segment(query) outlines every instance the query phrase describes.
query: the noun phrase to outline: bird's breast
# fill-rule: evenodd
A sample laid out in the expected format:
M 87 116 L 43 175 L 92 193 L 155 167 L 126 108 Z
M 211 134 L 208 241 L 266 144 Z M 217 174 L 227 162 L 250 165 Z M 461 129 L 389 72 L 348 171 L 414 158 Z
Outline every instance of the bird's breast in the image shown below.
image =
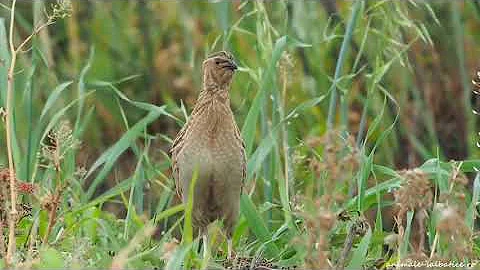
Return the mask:
M 189 152 L 184 154 L 191 157 L 191 162 L 196 163 L 201 168 L 203 172 L 218 170 L 218 166 L 237 166 L 242 161 L 242 157 L 240 156 L 242 144 L 235 135 L 236 124 L 230 109 L 218 106 L 206 109 L 202 114 L 196 115 L 195 123 L 192 123 L 191 130 L 188 131 L 189 135 L 185 143 L 184 150 Z

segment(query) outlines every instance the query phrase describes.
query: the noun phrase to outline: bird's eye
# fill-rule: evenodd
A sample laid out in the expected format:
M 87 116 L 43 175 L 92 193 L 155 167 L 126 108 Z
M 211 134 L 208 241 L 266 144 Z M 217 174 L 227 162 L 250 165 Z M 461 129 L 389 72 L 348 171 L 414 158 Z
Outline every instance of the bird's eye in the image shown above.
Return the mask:
M 220 63 L 221 62 L 217 60 L 216 62 L 215 60 L 216 65 L 219 65 Z

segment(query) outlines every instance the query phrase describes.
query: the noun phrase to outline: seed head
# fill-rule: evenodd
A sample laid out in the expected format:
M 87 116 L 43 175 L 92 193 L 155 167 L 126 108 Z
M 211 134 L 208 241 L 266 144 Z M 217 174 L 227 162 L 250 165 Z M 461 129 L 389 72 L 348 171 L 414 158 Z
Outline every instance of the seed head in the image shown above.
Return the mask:
M 407 210 L 421 210 L 428 209 L 432 204 L 433 196 L 431 183 L 426 174 L 422 171 L 418 169 L 412 170 L 405 170 L 398 173 L 403 177 L 404 181 L 401 187 L 394 194 L 397 205 L 401 208 Z

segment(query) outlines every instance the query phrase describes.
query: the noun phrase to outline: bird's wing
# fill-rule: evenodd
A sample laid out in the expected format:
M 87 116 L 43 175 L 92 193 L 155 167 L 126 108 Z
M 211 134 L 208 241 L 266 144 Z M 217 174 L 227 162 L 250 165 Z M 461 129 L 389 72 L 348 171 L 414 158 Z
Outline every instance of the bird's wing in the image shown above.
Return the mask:
M 177 158 L 178 154 L 181 150 L 183 147 L 185 141 L 185 137 L 190 121 L 187 120 L 186 124 L 185 124 L 179 132 L 174 140 L 170 149 L 172 168 L 172 173 L 175 181 L 175 185 L 176 191 L 180 198 L 182 198 L 183 191 L 182 188 L 179 177 L 179 169 L 177 165 Z
M 183 149 L 187 136 L 189 130 L 192 123 L 192 119 L 197 118 L 199 114 L 200 114 L 204 111 L 206 102 L 202 101 L 202 96 L 200 96 L 190 116 L 187 120 L 185 124 L 179 132 L 173 142 L 170 150 L 172 163 L 172 171 L 175 181 L 176 191 L 178 195 L 182 198 L 183 191 L 180 177 L 179 176 L 179 169 L 177 165 L 177 157 L 179 152 Z
M 241 135 L 241 133 L 237 125 L 235 123 L 235 135 L 238 141 L 239 140 L 240 141 L 242 146 L 240 152 L 241 150 L 242 161 L 242 165 L 241 163 L 242 169 L 242 191 L 246 180 L 247 165 L 247 161 L 245 149 L 245 143 Z

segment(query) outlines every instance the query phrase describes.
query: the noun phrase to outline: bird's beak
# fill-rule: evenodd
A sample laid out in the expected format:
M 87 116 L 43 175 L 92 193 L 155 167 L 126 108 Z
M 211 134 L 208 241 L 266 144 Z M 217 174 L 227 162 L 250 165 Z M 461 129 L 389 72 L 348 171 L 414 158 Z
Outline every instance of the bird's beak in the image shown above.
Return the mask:
M 237 70 L 238 68 L 237 64 L 233 61 L 229 61 L 229 62 L 225 67 L 233 71 Z

